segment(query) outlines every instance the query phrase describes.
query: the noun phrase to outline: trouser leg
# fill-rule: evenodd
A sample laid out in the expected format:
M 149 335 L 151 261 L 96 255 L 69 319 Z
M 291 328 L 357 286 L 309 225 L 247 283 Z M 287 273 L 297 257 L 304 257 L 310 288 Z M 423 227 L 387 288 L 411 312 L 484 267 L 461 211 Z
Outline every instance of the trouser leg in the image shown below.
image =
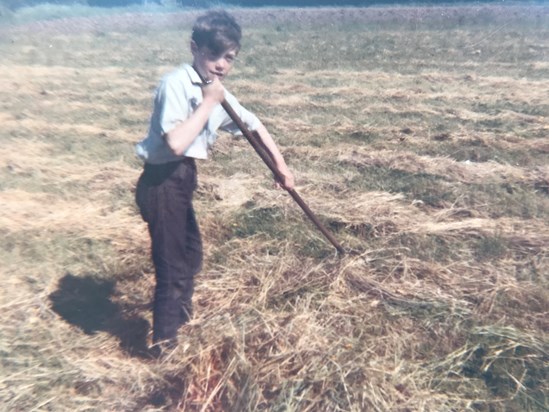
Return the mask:
M 156 225 L 152 234 L 153 254 L 153 260 L 156 271 L 156 283 L 153 313 L 153 324 L 154 328 L 153 337 L 154 342 L 168 339 L 172 340 L 176 338 L 178 328 L 190 319 L 192 312 L 192 297 L 194 289 L 194 276 L 201 268 L 195 263 L 200 260 L 198 253 L 194 255 L 188 253 L 189 249 L 197 252 L 201 252 L 200 248 L 198 228 L 195 221 L 192 206 L 185 211 L 179 211 L 181 215 L 187 215 L 176 224 L 162 225 Z M 193 239 L 195 243 L 188 246 L 189 239 Z
M 196 184 L 196 171 L 193 163 L 182 163 L 172 170 L 173 166 L 167 167 L 160 166 L 148 167 L 140 179 L 136 196 L 143 218 L 148 222 L 152 248 L 152 256 L 156 274 L 156 284 L 153 309 L 153 342 L 168 340 L 175 341 L 179 327 L 190 319 L 192 312 L 192 298 L 194 287 L 194 275 L 200 270 L 202 259 L 202 246 L 199 230 L 192 205 L 192 194 Z

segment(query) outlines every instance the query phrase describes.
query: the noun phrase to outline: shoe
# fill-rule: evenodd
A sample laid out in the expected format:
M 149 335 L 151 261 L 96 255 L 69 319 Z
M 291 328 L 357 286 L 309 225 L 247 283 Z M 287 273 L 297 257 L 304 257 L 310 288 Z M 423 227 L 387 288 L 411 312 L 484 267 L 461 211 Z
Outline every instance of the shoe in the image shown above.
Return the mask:
M 147 349 L 147 356 L 151 359 L 155 359 L 157 360 L 161 358 L 162 356 L 162 350 L 160 346 L 158 345 L 154 345 Z
M 148 354 L 150 358 L 159 360 L 160 359 L 164 359 L 166 356 L 174 351 L 178 345 L 177 339 L 172 339 L 164 340 L 153 344 L 148 350 Z

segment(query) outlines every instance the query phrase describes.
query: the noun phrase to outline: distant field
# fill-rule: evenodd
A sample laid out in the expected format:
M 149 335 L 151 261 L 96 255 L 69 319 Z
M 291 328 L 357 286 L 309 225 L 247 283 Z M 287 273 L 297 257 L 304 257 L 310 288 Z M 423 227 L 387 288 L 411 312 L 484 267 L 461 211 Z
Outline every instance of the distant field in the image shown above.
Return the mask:
M 205 268 L 196 281 L 195 319 L 181 330 L 181 346 L 162 362 L 147 359 L 154 278 L 147 231 L 133 204 L 133 191 L 141 166 L 133 153 L 133 145 L 146 133 L 154 89 L 162 75 L 190 57 L 187 44 L 196 11 L 170 14 L 125 14 L 0 26 L 0 194 L 1 266 L 0 409 L 14 411 L 263 411 L 545 411 L 549 409 L 549 164 L 549 7 L 472 6 L 457 8 L 287 9 L 233 10 L 246 32 L 243 48 L 227 88 L 260 117 L 274 135 L 297 178 L 299 193 L 341 243 L 359 253 L 339 258 L 284 192 L 274 189 L 268 171 L 245 141 L 222 135 L 208 161 L 200 163 L 196 207 L 205 242 Z

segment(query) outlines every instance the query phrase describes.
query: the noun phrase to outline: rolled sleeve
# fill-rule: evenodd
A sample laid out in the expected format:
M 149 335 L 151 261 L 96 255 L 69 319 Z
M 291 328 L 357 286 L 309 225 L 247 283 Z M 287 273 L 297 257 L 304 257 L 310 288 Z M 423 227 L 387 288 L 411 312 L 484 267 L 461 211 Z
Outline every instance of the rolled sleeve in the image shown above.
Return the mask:
M 158 121 L 161 134 L 165 134 L 174 129 L 177 124 L 183 121 L 188 117 L 189 105 L 185 94 L 183 85 L 181 85 L 177 78 L 169 76 L 165 78 L 161 83 L 157 91 L 156 104 L 159 112 Z

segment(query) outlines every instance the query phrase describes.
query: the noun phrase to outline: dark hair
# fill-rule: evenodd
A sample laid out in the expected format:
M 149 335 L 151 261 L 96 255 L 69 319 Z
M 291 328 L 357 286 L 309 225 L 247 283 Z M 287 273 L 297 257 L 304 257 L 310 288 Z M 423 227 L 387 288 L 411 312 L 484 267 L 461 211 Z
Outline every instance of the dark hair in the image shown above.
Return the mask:
M 227 50 L 234 49 L 240 50 L 240 42 L 242 35 L 240 26 L 230 14 L 222 10 L 211 11 L 197 18 L 193 27 L 192 35 L 192 39 L 199 48 L 204 47 L 208 48 L 215 55 L 220 54 Z

